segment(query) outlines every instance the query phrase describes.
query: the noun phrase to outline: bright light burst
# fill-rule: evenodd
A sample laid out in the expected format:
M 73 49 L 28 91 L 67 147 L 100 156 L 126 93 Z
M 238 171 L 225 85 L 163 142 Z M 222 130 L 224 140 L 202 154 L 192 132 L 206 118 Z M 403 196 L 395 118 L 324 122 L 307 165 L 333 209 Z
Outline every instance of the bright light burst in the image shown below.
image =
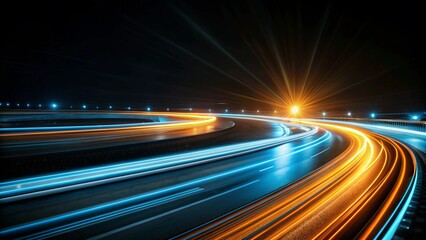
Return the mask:
M 317 116 L 319 111 L 325 107 L 340 107 L 337 105 L 344 105 L 346 100 L 338 102 L 333 102 L 332 97 L 350 88 L 367 80 L 371 77 L 361 79 L 353 84 L 344 84 L 349 72 L 354 68 L 352 63 L 356 57 L 355 53 L 348 50 L 345 44 L 335 45 L 329 33 L 340 29 L 329 29 L 329 9 L 325 9 L 315 22 L 314 34 L 304 36 L 304 25 L 298 21 L 299 28 L 293 28 L 291 24 L 286 25 L 289 19 L 282 19 L 283 15 L 271 16 L 255 11 L 251 12 L 256 16 L 247 19 L 243 17 L 246 26 L 254 26 L 243 30 L 244 36 L 256 36 L 244 38 L 244 43 L 258 64 L 257 69 L 249 66 L 236 54 L 225 46 L 197 21 L 192 18 L 186 12 L 176 8 L 178 15 L 197 33 L 219 53 L 233 64 L 232 72 L 227 68 L 222 68 L 220 64 L 216 64 L 179 44 L 161 35 L 154 33 L 160 40 L 174 47 L 186 55 L 190 56 L 209 68 L 244 87 L 242 91 L 238 89 L 229 90 L 219 89 L 221 91 L 241 98 L 266 104 L 274 109 L 278 108 L 284 110 L 296 105 L 303 106 L 303 116 Z M 295 114 L 291 110 L 288 114 Z M 253 18 L 257 21 L 250 22 Z M 241 71 L 235 71 L 235 67 Z
M 299 106 L 296 105 L 291 108 L 291 112 L 294 116 L 295 115 L 299 113 Z

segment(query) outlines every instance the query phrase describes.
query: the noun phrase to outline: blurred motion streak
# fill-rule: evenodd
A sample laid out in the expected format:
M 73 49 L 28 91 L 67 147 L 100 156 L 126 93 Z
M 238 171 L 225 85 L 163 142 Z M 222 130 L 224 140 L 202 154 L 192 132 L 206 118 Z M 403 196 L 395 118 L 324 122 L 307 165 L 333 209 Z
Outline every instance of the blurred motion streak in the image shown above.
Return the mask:
M 409 149 L 393 139 L 364 130 L 337 124 L 330 124 L 307 121 L 301 123 L 319 126 L 342 134 L 350 140 L 350 145 L 345 151 L 325 165 L 290 185 L 221 218 L 212 221 L 180 236 L 183 239 L 196 237 L 206 239 L 240 239 L 244 238 L 263 239 L 311 239 L 350 238 L 357 237 L 370 239 L 376 237 L 383 238 L 388 231 L 392 231 L 388 224 L 400 202 L 413 180 L 417 177 L 415 157 Z
M 195 134 L 208 133 L 217 130 L 232 127 L 232 125 L 218 124 L 215 116 L 203 116 L 194 114 L 174 113 L 169 114 L 150 112 L 132 112 L 131 115 L 142 116 L 155 116 L 166 117 L 171 120 L 163 122 L 154 122 L 131 124 L 117 124 L 85 126 L 60 126 L 38 127 L 0 128 L 0 137 L 2 140 L 0 147 L 2 154 L 1 158 L 15 157 L 49 153 L 92 149 L 105 147 L 139 143 L 154 140 L 162 140 L 166 134 L 168 138 L 190 136 Z M 126 114 L 121 112 L 117 112 L 114 114 Z M 208 127 L 214 124 L 215 128 Z
M 283 144 L 287 142 L 307 137 L 317 133 L 318 129 L 317 127 L 304 128 L 303 132 L 290 135 L 289 131 L 286 126 L 282 125 L 284 129 L 284 134 L 280 137 L 235 144 L 178 154 L 172 154 L 167 156 L 133 160 L 123 163 L 89 168 L 78 170 L 52 174 L 48 174 L 36 177 L 31 177 L 13 180 L 0 183 L 0 202 L 9 202 L 67 191 L 90 187 L 94 186 L 153 174 L 206 163 L 223 159 L 242 155 Z M 258 121 L 272 121 L 267 119 L 258 119 Z M 320 139 L 325 139 L 329 133 Z M 214 116 L 208 119 L 216 119 Z M 292 124 L 287 125 L 294 126 Z

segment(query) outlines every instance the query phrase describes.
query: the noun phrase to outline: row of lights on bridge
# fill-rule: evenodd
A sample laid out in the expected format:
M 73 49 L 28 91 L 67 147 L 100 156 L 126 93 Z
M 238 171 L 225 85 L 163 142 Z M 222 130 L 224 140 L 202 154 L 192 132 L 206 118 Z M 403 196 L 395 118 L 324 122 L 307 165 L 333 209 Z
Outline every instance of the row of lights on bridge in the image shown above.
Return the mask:
M 416 115 L 412 115 L 411 118 L 413 120 L 419 120 L 419 117 Z M 376 119 L 376 115 L 375 113 L 371 113 L 370 116 L 370 118 L 374 119 L 375 117 Z M 352 117 L 352 113 L 351 112 L 347 112 L 347 117 Z M 327 113 L 326 112 L 322 112 L 322 116 L 325 117 L 326 117 Z
M 41 108 L 48 109 L 46 108 L 53 109 L 59 109 L 59 104 L 55 103 L 52 103 L 48 105 L 37 104 L 32 106 L 35 108 Z M 6 108 L 12 107 L 12 104 L 8 103 L 0 103 L 0 107 L 8 107 Z M 85 104 L 83 104 L 82 106 L 81 104 L 81 109 L 85 110 L 90 108 L 89 107 L 89 106 Z M 114 106 L 110 105 L 105 109 L 109 109 L 112 110 Z M 19 108 L 21 105 L 20 103 L 16 103 L 16 105 L 15 106 Z M 24 105 L 28 108 L 29 108 L 33 105 L 29 104 Z M 68 107 L 71 109 L 75 109 L 76 108 L 72 105 Z M 147 107 L 146 109 L 147 111 L 151 111 L 151 107 Z M 130 110 L 133 108 L 129 107 L 131 106 L 127 107 L 124 109 Z M 103 109 L 98 106 L 96 106 L 95 109 Z M 167 108 L 167 111 L 169 111 L 169 108 Z
M 56 109 L 60 108 L 58 107 L 60 106 L 56 103 L 51 103 L 51 104 L 47 106 L 47 108 Z M 0 102 L 0 107 L 10 107 L 13 105 L 8 102 L 4 103 Z M 84 110 L 89 109 L 88 105 L 84 104 L 80 106 L 82 107 L 80 108 Z M 291 110 L 293 114 L 294 114 L 298 113 L 299 109 L 294 109 L 294 106 Z M 413 120 L 419 120 L 419 117 L 416 115 L 412 115 L 411 118 Z M 376 118 L 376 114 L 371 112 L 370 116 L 372 119 Z M 322 113 L 322 117 L 324 118 L 328 115 L 327 114 L 324 110 Z M 114 106 L 110 105 L 106 108 L 112 111 L 113 107 Z M 347 112 L 347 117 L 352 117 L 352 113 L 351 112 Z M 35 107 L 41 108 L 44 106 L 41 104 L 37 104 L 39 105 L 35 105 Z M 21 107 L 21 103 L 16 103 L 16 107 Z M 32 105 L 28 103 L 24 105 L 29 108 Z M 144 110 L 148 111 L 151 111 L 151 107 L 148 107 Z M 133 108 L 129 106 L 124 109 L 131 110 Z M 230 111 L 226 108 L 223 112 L 227 113 Z M 245 109 L 241 109 L 241 113 L 246 113 Z M 212 112 L 213 110 L 208 108 L 208 112 Z M 98 106 L 96 106 L 95 109 L 102 109 Z M 194 110 L 190 107 L 191 108 L 186 108 L 190 111 Z M 170 108 L 166 108 L 166 111 L 170 111 Z M 256 110 L 256 113 L 260 113 L 260 110 Z M 274 110 L 274 114 L 276 114 L 278 110 Z M 74 109 L 74 108 L 71 104 L 70 109 Z

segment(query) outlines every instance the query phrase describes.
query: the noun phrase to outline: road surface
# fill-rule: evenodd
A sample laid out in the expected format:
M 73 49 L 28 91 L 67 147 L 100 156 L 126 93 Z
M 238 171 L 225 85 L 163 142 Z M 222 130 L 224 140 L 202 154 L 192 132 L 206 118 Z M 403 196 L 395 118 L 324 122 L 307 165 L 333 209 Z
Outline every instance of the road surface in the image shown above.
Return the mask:
M 66 171 L 44 171 L 43 175 L 33 176 L 30 171 L 23 171 L 26 175 L 3 181 L 0 185 L 0 193 L 2 224 L 0 234 L 6 238 L 90 238 L 94 239 L 113 238 L 139 239 L 190 238 L 216 239 L 251 238 L 322 238 L 385 237 L 393 236 L 401 220 L 399 216 L 410 197 L 417 175 L 417 161 L 411 150 L 392 138 L 398 138 L 394 132 L 381 133 L 390 137 L 376 134 L 362 126 L 353 126 L 342 123 L 307 120 L 291 122 L 286 119 L 263 116 L 231 115 L 217 115 L 214 121 L 201 124 L 234 123 L 235 127 L 194 136 L 157 142 L 153 145 L 173 141 L 171 153 L 158 155 L 154 150 L 151 155 L 130 159 L 114 156 L 108 165 L 101 161 L 83 168 L 76 167 Z M 188 151 L 179 151 L 183 146 L 178 144 L 195 138 L 194 147 Z M 94 148 L 90 151 L 100 151 L 103 158 L 112 152 L 110 148 Z M 211 115 L 199 115 L 198 120 L 190 119 L 186 123 L 191 124 L 195 121 L 213 119 Z M 116 150 L 128 150 L 128 144 L 120 141 Z M 74 143 L 64 148 L 72 151 Z M 31 162 L 41 160 L 33 155 Z M 77 147 L 75 151 L 85 157 Z M 63 156 L 52 152 L 51 156 Z M 24 162 L 25 158 L 15 158 Z M 65 128 L 57 131 L 70 131 Z

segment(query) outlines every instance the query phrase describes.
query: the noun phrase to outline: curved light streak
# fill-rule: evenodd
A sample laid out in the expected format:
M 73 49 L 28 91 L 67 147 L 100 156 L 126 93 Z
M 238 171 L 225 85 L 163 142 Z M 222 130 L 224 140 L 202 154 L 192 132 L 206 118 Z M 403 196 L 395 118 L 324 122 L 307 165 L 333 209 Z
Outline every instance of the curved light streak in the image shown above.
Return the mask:
M 179 236 L 183 238 L 223 239 L 248 238 L 252 239 L 339 238 L 388 239 L 392 237 L 412 197 L 417 180 L 417 168 L 415 156 L 406 146 L 388 137 L 335 122 L 299 120 L 299 124 L 285 124 L 291 126 L 296 126 L 306 131 L 299 134 L 289 135 L 289 130 L 283 125 L 284 133 L 282 137 L 232 145 L 187 153 L 81 170 L 4 182 L 0 184 L 0 201 L 8 202 L 123 180 L 200 164 L 241 155 L 278 145 L 317 133 L 319 127 L 308 127 L 313 125 L 338 133 L 349 140 L 350 144 L 341 154 L 308 175 L 254 202 Z M 28 231 L 54 223 L 59 226 L 28 236 L 33 237 L 51 237 L 124 215 L 202 191 L 198 184 L 256 168 L 264 168 L 269 163 L 283 157 L 314 147 L 330 138 L 331 133 L 327 131 L 324 135 L 311 142 L 294 147 L 288 154 L 186 182 L 152 192 L 106 203 L 1 230 L 2 235 L 13 234 Z M 122 204 L 172 190 L 180 192 L 142 204 L 119 208 Z M 264 121 L 285 121 L 289 119 L 271 117 L 225 114 L 221 116 Z M 102 209 L 108 212 L 88 218 L 77 218 L 96 211 Z M 106 233 L 106 237 L 122 229 L 119 228 Z M 72 220 L 71 224 L 63 220 Z M 181 207 L 172 211 L 178 211 Z
M 344 125 L 302 121 L 302 123 L 316 125 L 342 134 L 350 139 L 351 143 L 347 150 L 322 167 L 296 182 L 282 189 L 231 213 L 202 226 L 197 229 L 179 236 L 181 238 L 226 239 L 280 239 L 309 238 L 313 239 L 348 238 L 357 237 L 365 239 L 376 238 L 388 238 L 393 235 L 412 193 L 413 185 L 417 176 L 415 159 L 410 150 L 400 143 L 390 138 Z
M 169 156 L 135 160 L 124 163 L 73 171 L 56 174 L 50 174 L 38 177 L 27 178 L 0 183 L 0 202 L 9 202 L 73 190 L 129 179 L 182 168 L 242 155 L 256 151 L 276 146 L 291 141 L 313 135 L 319 130 L 315 127 L 307 128 L 305 132 L 288 136 L 288 131 L 284 125 L 286 134 L 280 137 L 237 144 L 180 154 L 175 154 Z M 270 120 L 260 120 L 263 121 L 272 121 Z
M 7 137 L 17 137 L 21 136 L 26 137 L 32 135 L 63 134 L 72 133 L 77 133 L 81 134 L 95 132 L 101 133 L 111 131 L 147 130 L 147 131 L 155 129 L 177 129 L 181 128 L 194 127 L 202 125 L 206 125 L 216 121 L 216 117 L 212 116 L 178 113 L 172 113 L 168 114 L 157 112 L 132 112 L 133 115 L 165 116 L 175 118 L 187 119 L 183 121 L 176 121 L 152 123 L 126 124 L 114 124 L 106 125 L 84 126 L 72 126 L 50 127 L 42 127 L 0 128 L 0 137 L 8 141 Z M 11 131 L 14 133 L 7 133 Z
M 293 150 L 284 155 L 247 165 L 242 166 L 237 168 L 192 180 L 139 195 L 113 201 L 67 213 L 15 226 L 0 230 L 0 235 L 7 236 L 17 234 L 53 224 L 59 224 L 59 226 L 37 233 L 29 235 L 23 238 L 53 237 L 69 231 L 75 230 L 108 220 L 109 219 L 143 210 L 147 207 L 151 207 L 158 203 L 162 203 L 165 201 L 170 201 L 193 193 L 203 191 L 197 185 L 226 177 L 232 175 L 237 175 L 247 171 L 251 171 L 254 169 L 260 168 L 278 160 L 315 147 L 319 144 L 328 140 L 332 136 L 328 131 L 325 134 L 311 142 L 296 146 Z M 147 203 L 137 204 L 141 199 L 147 199 L 148 197 L 159 196 L 166 193 L 172 193 L 176 191 L 182 191 L 176 194 L 172 194 L 167 197 L 163 197 L 158 200 L 153 200 Z M 299 137 L 315 134 L 318 128 L 309 128 L 310 131 L 295 137 Z M 93 217 L 80 219 L 92 213 L 95 214 L 98 212 L 106 212 Z M 230 192 L 258 181 L 257 180 L 244 185 L 239 186 L 227 191 Z M 284 134 L 282 138 L 272 139 L 282 141 L 290 137 L 294 137 Z M 216 196 L 216 195 L 200 201 L 200 203 Z M 219 148 L 209 150 L 215 153 Z M 130 203 L 135 203 L 130 207 L 125 207 Z M 258 144 L 262 141 L 250 142 Z M 46 179 L 46 177 L 42 177 L 34 179 Z M 17 184 L 14 181 L 7 183 Z M 218 194 L 222 195 L 227 192 Z M 73 221 L 70 223 L 66 221 Z M 187 190 L 184 189 L 191 188 Z
M 27 156 L 39 154 L 44 154 L 101 148 L 133 144 L 150 141 L 190 136 L 218 131 L 233 127 L 233 122 L 216 122 L 216 117 L 212 116 L 180 113 L 172 113 L 168 114 L 162 113 L 140 112 L 128 113 L 117 112 L 109 114 L 113 117 L 127 115 L 131 116 L 163 117 L 171 121 L 149 123 L 100 125 L 84 126 L 39 127 L 31 127 L 7 128 L 0 132 L 0 137 L 2 141 L 0 148 L 3 154 L 0 158 L 9 158 Z M 74 113 L 75 116 L 80 115 Z

